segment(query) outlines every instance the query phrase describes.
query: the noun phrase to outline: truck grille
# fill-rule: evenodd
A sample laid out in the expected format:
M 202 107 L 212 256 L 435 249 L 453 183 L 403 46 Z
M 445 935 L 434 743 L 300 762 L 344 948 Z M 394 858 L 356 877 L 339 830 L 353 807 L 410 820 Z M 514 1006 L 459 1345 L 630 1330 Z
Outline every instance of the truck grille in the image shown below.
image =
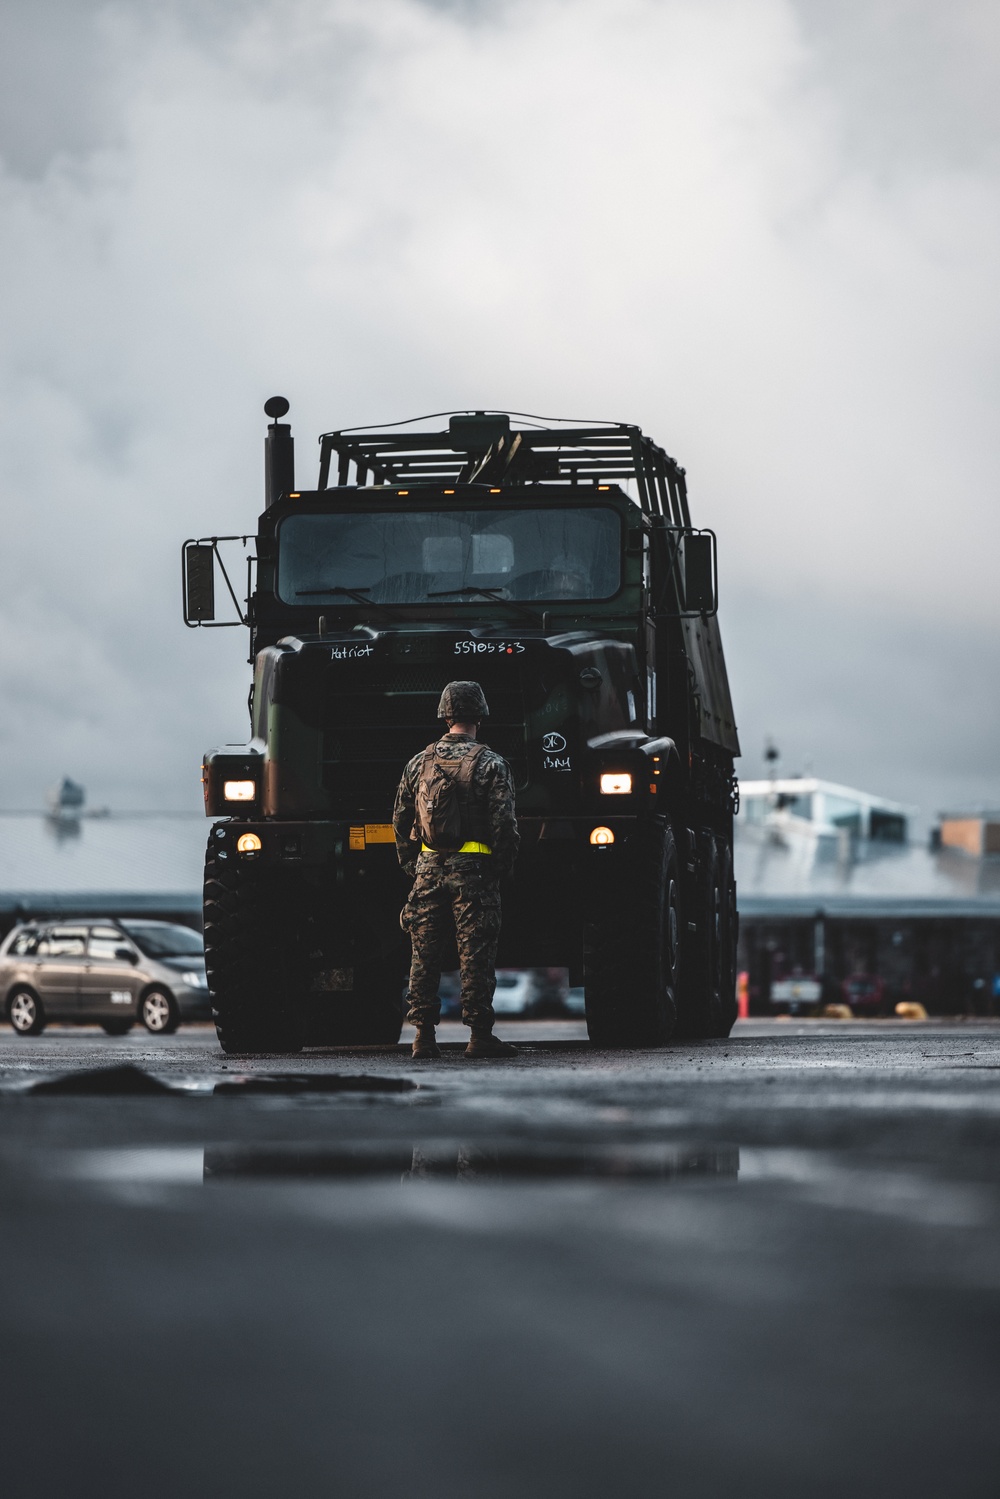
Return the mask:
M 406 762 L 430 743 L 437 727 L 436 712 L 440 692 L 448 679 L 438 667 L 405 666 L 367 675 L 362 683 L 355 674 L 350 684 L 331 684 L 325 709 L 323 743 L 323 781 L 338 810 L 369 811 L 388 818 L 399 779 Z M 501 681 L 490 681 L 492 675 L 477 662 L 477 676 L 490 703 L 491 715 L 482 728 L 482 739 L 510 762 L 516 786 L 526 785 L 528 776 L 523 701 L 520 682 L 508 665 Z

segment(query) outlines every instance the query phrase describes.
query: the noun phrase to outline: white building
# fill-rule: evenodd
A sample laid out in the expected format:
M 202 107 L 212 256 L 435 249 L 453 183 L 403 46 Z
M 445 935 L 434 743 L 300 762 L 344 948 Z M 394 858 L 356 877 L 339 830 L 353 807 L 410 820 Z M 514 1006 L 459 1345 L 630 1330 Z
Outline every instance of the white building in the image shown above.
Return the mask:
M 816 909 L 850 905 L 873 910 L 888 903 L 985 901 L 995 909 L 1000 898 L 1000 859 L 969 860 L 947 847 L 936 849 L 909 840 L 917 809 L 853 788 L 812 777 L 793 777 L 741 782 L 740 809 L 735 828 L 735 865 L 743 914 L 792 908 L 797 901 Z
M 794 777 L 781 779 L 740 782 L 741 819 L 746 826 L 763 826 L 792 837 L 809 837 L 840 842 L 844 837 L 904 845 L 908 840 L 909 823 L 917 809 L 848 787 L 811 777 Z

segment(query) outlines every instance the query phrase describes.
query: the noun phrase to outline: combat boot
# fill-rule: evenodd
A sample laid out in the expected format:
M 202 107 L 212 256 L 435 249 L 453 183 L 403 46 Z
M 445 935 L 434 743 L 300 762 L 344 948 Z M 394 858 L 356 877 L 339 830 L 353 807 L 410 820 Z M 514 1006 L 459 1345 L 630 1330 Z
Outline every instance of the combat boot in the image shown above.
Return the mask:
M 465 1057 L 477 1059 L 488 1058 L 509 1057 L 517 1055 L 517 1048 L 493 1035 L 491 1028 L 473 1028 L 465 1053 Z
M 412 1058 L 419 1060 L 432 1060 L 440 1058 L 441 1054 L 435 1035 L 435 1027 L 429 1024 L 417 1025 L 415 1038 L 412 1045 Z

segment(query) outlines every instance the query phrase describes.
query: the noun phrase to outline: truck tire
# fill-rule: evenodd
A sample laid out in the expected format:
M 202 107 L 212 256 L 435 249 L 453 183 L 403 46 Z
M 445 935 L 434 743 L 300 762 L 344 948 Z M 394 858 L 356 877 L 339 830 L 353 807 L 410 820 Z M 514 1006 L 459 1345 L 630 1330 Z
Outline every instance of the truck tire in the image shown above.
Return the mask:
M 204 897 L 204 931 L 206 970 L 213 1001 L 213 1013 L 221 1047 L 227 1054 L 258 1055 L 300 1051 L 302 1045 L 298 1007 L 299 952 L 288 894 L 263 866 L 251 861 L 233 861 L 220 856 L 211 834 L 206 855 Z
M 707 837 L 700 851 L 696 909 L 696 933 L 690 948 L 690 958 L 679 996 L 677 1032 L 679 1037 L 694 1039 L 724 1038 L 729 1034 L 736 1017 L 735 976 L 735 887 L 732 877 L 731 852 L 722 839 Z
M 640 1048 L 662 1046 L 670 1040 L 676 1021 L 676 998 L 680 958 L 681 924 L 679 859 L 672 830 L 667 820 L 658 818 L 637 830 L 625 845 L 621 867 L 608 866 L 609 879 L 595 893 L 585 930 L 584 975 L 586 1017 L 590 1041 L 599 1047 Z

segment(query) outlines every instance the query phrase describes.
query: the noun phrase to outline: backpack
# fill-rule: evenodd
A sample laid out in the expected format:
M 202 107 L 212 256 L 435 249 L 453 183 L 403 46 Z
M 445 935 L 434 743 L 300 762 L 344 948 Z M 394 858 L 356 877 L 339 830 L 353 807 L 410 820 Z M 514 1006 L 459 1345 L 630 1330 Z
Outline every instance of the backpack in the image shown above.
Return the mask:
M 481 820 L 470 805 L 472 776 L 480 754 L 487 746 L 482 743 L 475 744 L 459 759 L 440 759 L 437 754 L 438 746 L 436 742 L 425 749 L 419 770 L 415 798 L 415 833 L 429 849 L 440 852 L 459 850 L 464 842 L 479 832 L 471 824 Z

